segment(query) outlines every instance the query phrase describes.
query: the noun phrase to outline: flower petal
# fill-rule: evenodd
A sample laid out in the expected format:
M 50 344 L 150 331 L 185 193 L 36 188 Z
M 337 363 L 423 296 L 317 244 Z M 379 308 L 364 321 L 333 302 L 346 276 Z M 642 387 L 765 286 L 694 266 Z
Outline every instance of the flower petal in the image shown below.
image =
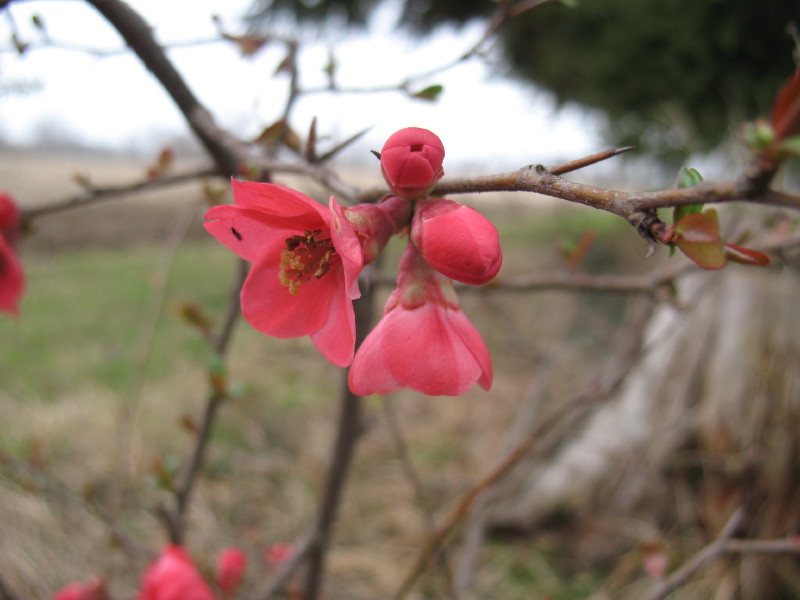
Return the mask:
M 9 312 L 15 316 L 19 316 L 18 303 L 24 291 L 25 282 L 24 273 L 20 263 L 14 251 L 7 243 L 1 234 L 0 237 L 0 311 Z
M 340 263 L 335 263 L 327 273 L 318 279 L 313 278 L 300 286 L 298 294 L 293 296 L 286 287 L 281 284 L 279 277 L 280 262 L 279 255 L 284 243 L 280 238 L 266 243 L 262 260 L 253 266 L 244 284 L 241 295 L 242 312 L 251 325 L 264 334 L 280 338 L 293 338 L 314 333 L 321 329 L 328 320 L 335 295 L 344 281 Z
M 330 225 L 331 238 L 337 253 L 342 261 L 347 292 L 349 298 L 354 299 L 359 298 L 361 294 L 358 285 L 358 278 L 364 266 L 363 250 L 354 226 L 345 217 L 341 207 L 332 195 L 329 202 L 330 214 Z
M 256 210 L 264 213 L 297 219 L 315 213 L 322 218 L 325 208 L 322 204 L 293 189 L 276 184 L 240 181 L 231 179 L 235 205 L 242 208 Z
M 381 342 L 383 360 L 391 374 L 403 385 L 430 395 L 459 395 L 470 389 L 479 378 L 485 380 L 484 370 L 462 337 L 463 321 L 457 318 L 461 311 L 449 310 L 435 303 L 427 303 L 413 310 L 396 309 L 385 316 Z M 450 321 L 453 317 L 457 319 L 455 327 Z M 475 342 L 468 334 L 467 340 Z M 424 353 L 416 351 L 424 347 Z
M 206 213 L 204 227 L 213 236 L 243 259 L 255 263 L 260 261 L 267 247 L 271 248 L 276 239 L 280 242 L 281 248 L 285 243 L 285 239 L 306 229 L 311 230 L 327 226 L 321 218 L 307 218 L 299 223 L 295 218 L 269 215 L 262 212 L 229 205 L 221 205 L 210 208 Z
M 337 366 L 344 367 L 350 365 L 353 359 L 355 344 L 355 317 L 352 302 L 343 289 L 337 288 L 332 295 L 327 321 L 319 330 L 311 334 L 311 338 L 316 347 L 328 361 Z
M 352 364 L 348 376 L 348 384 L 350 389 L 354 394 L 364 396 L 372 394 L 387 394 L 400 389 L 402 385 L 387 368 L 383 355 L 382 339 L 383 335 L 382 329 L 385 323 L 383 318 L 367 336 L 359 347 Z

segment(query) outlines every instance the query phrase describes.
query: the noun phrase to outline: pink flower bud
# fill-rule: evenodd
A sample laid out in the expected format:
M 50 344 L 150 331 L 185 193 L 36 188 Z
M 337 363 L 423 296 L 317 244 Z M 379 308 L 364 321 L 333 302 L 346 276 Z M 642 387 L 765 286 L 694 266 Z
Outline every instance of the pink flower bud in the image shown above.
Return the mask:
M 53 600 L 108 600 L 108 594 L 105 582 L 101 577 L 95 577 L 86 582 L 73 582 L 62 588 L 53 596 Z
M 217 584 L 225 595 L 229 596 L 238 588 L 242 581 L 247 564 L 247 556 L 241 549 L 234 547 L 230 547 L 223 550 L 219 557 L 216 576 Z
M 214 595 L 197 570 L 192 560 L 183 548 L 177 545 L 171 544 L 166 546 L 158 559 L 149 566 L 142 579 L 142 584 L 137 600 L 215 600 Z
M 502 254 L 497 230 L 492 223 L 475 210 L 450 200 L 439 198 L 427 198 L 417 202 L 410 235 L 412 241 L 422 254 L 428 264 L 441 273 L 450 278 L 464 283 L 476 285 L 484 284 L 494 278 L 502 265 Z
M 385 306 L 383 317 L 365 339 L 356 354 L 349 374 L 348 383 L 352 392 L 359 395 L 384 394 L 406 387 L 431 395 L 459 395 L 472 388 L 475 383 L 488 390 L 492 385 L 493 372 L 490 353 L 480 335 L 461 310 L 452 282 L 430 267 L 413 244 L 408 244 L 398 266 L 398 286 L 390 295 Z
M 442 142 L 436 135 L 425 129 L 412 127 L 400 130 L 389 137 L 384 145 L 380 155 L 382 172 L 385 180 L 394 194 L 412 199 L 426 195 L 443 175 L 442 164 L 445 154 Z
M 20 213 L 13 199 L 5 193 L 0 192 L 0 311 L 8 312 L 17 317 L 19 313 L 18 304 L 24 290 L 25 282 L 24 272 L 14 249 L 19 233 L 19 227 Z
M 7 194 L 3 192 L 0 192 L 0 230 L 6 231 L 15 228 L 19 221 L 20 217 L 19 210 L 12 198 Z

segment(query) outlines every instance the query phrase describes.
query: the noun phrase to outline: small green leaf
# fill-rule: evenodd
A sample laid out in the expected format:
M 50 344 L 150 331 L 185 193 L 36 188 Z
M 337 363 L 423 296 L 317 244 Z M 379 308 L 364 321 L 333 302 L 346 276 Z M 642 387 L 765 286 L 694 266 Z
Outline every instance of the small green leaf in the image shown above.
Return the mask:
M 412 97 L 429 101 L 436 101 L 443 91 L 444 87 L 439 84 L 433 84 L 413 94 L 412 93 Z
M 784 140 L 779 144 L 777 148 L 778 150 L 794 156 L 800 156 L 800 136 L 795 136 Z
M 693 187 L 704 181 L 703 177 L 695 168 L 684 167 L 679 171 L 677 188 L 682 189 Z
M 775 134 L 772 125 L 764 119 L 757 119 L 756 121 L 746 123 L 741 127 L 739 135 L 744 144 L 754 152 L 759 153 L 769 151 L 775 140 Z
M 703 177 L 696 169 L 685 167 L 680 170 L 678 175 L 677 188 L 684 189 L 696 186 L 703 181 Z M 690 205 L 684 205 L 675 207 L 673 213 L 673 224 L 677 224 L 681 219 L 690 214 L 699 213 L 703 211 L 703 204 L 692 204 Z

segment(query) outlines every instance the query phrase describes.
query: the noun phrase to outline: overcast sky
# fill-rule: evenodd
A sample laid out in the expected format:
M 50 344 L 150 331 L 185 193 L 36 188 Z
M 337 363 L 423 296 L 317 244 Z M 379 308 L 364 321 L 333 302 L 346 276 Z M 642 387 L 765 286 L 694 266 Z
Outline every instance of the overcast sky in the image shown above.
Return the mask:
M 595 124 L 576 109 L 557 111 L 547 95 L 492 75 L 484 63 L 474 59 L 419 85 L 442 83 L 446 89 L 438 103 L 416 102 L 394 92 L 374 95 L 316 95 L 304 97 L 297 107 L 292 124 L 302 132 L 317 115 L 319 132 L 340 139 L 364 128 L 373 127 L 363 143 L 349 152 L 354 155 L 378 147 L 394 130 L 411 125 L 429 128 L 439 134 L 446 146 L 449 163 L 483 164 L 487 167 L 512 167 L 576 156 L 600 149 Z M 38 93 L 0 95 L 0 130 L 11 142 L 28 143 L 41 123 L 54 124 L 82 136 L 87 142 L 120 147 L 145 147 L 155 138 L 187 131 L 180 115 L 161 88 L 131 54 L 124 52 L 100 58 L 81 51 L 41 48 L 19 57 L 10 51 L 10 22 L 1 18 L 0 35 L 4 50 L 0 58 L 0 76 L 5 86 L 9 81 L 40 82 L 44 86 Z M 391 2 L 373 18 L 369 34 L 363 35 L 341 30 L 303 42 L 301 73 L 306 84 L 324 84 L 323 70 L 331 46 L 336 51 L 340 84 L 356 86 L 389 84 L 447 62 L 463 53 L 482 33 L 479 24 L 459 30 L 442 30 L 433 40 L 416 40 L 394 32 Z M 217 43 L 171 49 L 170 56 L 200 99 L 223 125 L 242 137 L 253 136 L 280 115 L 286 96 L 286 76 L 272 76 L 282 56 L 279 45 L 262 52 L 254 59 L 242 59 L 233 44 Z M 117 34 L 84 2 L 47 0 L 11 4 L 11 13 L 23 40 L 36 40 L 40 36 L 30 22 L 33 13 L 41 16 L 52 39 L 89 48 L 120 49 L 122 44 Z M 217 33 L 210 15 L 218 13 L 231 30 L 237 30 L 239 16 L 245 12 L 250 0 L 133 0 L 129 2 L 154 28 L 158 40 L 166 44 L 212 38 Z

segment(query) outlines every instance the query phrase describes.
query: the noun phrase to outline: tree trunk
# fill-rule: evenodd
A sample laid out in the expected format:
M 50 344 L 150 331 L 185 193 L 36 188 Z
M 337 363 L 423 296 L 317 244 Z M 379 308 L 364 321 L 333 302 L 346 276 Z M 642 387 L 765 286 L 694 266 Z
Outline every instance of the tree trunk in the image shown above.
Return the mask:
M 748 515 L 740 536 L 751 538 L 782 538 L 800 533 L 800 276 L 791 268 L 750 269 L 733 265 L 720 272 L 695 274 L 679 283 L 684 310 L 662 305 L 653 313 L 646 330 L 642 358 L 613 397 L 600 405 L 578 430 L 565 435 L 554 456 L 533 459 L 517 468 L 492 504 L 488 521 L 490 527 L 540 534 L 555 524 L 570 524 L 572 551 L 595 561 L 619 562 L 622 553 L 645 543 L 665 544 L 673 560 L 680 561 L 714 538 L 735 509 L 741 505 Z M 794 559 L 749 555 L 717 562 L 706 572 L 707 598 L 783 598 L 800 585 Z

